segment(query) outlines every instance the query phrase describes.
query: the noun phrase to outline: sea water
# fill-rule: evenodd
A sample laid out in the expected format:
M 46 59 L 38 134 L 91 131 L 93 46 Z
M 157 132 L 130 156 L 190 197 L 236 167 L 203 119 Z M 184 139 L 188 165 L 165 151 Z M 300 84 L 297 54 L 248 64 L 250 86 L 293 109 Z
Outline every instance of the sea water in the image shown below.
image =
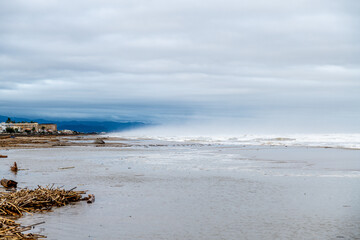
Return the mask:
M 55 209 L 49 213 L 29 215 L 19 220 L 25 225 L 45 221 L 46 223 L 36 227 L 33 231 L 46 235 L 51 239 L 226 239 L 360 239 L 360 151 L 351 146 L 357 146 L 357 140 L 344 144 L 344 138 L 340 141 L 313 141 L 311 137 L 300 140 L 291 136 L 274 136 L 268 137 L 258 136 L 230 138 L 208 137 L 178 137 L 128 136 L 117 139 L 112 136 L 111 141 L 125 143 L 128 147 L 108 147 L 107 144 L 83 147 L 63 147 L 39 149 L 24 149 L 10 150 L 5 153 L 10 157 L 1 161 L 1 173 L 3 177 L 17 180 L 20 188 L 27 187 L 31 188 L 41 185 L 53 184 L 69 189 L 75 187 L 79 190 L 86 190 L 97 197 L 94 204 L 78 203 Z M 15 175 L 7 170 L 14 160 L 24 170 Z M 307 144 L 298 144 L 302 141 Z

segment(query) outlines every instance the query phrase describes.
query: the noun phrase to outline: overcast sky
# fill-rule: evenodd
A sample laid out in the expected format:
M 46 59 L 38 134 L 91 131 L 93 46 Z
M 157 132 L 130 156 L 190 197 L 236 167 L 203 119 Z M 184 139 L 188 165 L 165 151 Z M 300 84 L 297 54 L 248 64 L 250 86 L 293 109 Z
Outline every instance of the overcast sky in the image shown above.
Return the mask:
M 360 131 L 360 0 L 212 0 L 201 1 L 187 0 L 73 0 L 20 0 L 0 1 L 0 115 L 72 118 L 108 118 L 114 120 L 136 120 L 162 123 L 171 121 L 231 119 L 239 123 L 250 123 L 278 128 L 283 124 L 313 128 L 322 127 L 330 131 Z

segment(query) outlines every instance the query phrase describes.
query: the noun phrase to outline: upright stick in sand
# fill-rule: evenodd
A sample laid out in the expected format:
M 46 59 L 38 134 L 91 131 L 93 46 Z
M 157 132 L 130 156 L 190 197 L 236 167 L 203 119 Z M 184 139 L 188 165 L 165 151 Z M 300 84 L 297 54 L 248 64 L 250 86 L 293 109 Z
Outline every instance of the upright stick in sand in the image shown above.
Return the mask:
M 18 171 L 17 163 L 15 161 L 13 165 L 13 166 L 10 167 L 11 171 L 16 172 Z

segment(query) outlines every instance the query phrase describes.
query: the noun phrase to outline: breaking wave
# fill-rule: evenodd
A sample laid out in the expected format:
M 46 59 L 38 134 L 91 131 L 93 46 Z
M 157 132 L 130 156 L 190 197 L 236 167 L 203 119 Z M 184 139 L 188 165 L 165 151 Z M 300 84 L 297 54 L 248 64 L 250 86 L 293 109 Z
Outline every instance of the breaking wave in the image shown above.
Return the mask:
M 356 149 L 360 149 L 360 134 L 300 134 L 278 135 L 269 135 L 249 134 L 229 136 L 230 135 L 225 136 L 187 135 L 182 136 L 178 135 L 154 134 L 141 134 L 138 132 L 133 132 L 128 132 L 114 133 L 110 136 L 132 139 L 169 141 L 176 142 L 189 142 L 207 144 L 243 145 L 258 145 L 281 146 L 293 146 L 316 147 L 337 148 Z

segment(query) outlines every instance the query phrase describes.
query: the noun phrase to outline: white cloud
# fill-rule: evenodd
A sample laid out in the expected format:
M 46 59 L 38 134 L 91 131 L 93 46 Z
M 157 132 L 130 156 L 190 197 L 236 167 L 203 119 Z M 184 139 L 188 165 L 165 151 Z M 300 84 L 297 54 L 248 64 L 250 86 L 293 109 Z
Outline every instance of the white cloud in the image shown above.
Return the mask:
M 155 0 L 119 1 L 112 0 L 100 1 L 93 0 L 67 1 L 15 1 L 0 1 L 0 104 L 0 111 L 7 113 L 35 112 L 32 108 L 21 108 L 23 101 L 40 107 L 57 106 L 43 114 L 53 115 L 52 111 L 73 112 L 75 107 L 82 110 L 80 116 L 92 116 L 101 108 L 104 115 L 121 117 L 172 118 L 193 115 L 231 115 L 241 111 L 259 116 L 280 112 L 285 117 L 287 113 L 296 114 L 296 108 L 301 118 L 306 113 L 318 118 L 318 108 L 326 108 L 330 116 L 342 111 L 344 105 L 347 113 L 356 112 L 360 103 L 359 91 L 360 65 L 359 2 L 354 0 L 286 1 L 280 0 L 272 1 L 258 0 L 254 1 L 216 0 L 195 2 L 190 0 L 174 1 Z

